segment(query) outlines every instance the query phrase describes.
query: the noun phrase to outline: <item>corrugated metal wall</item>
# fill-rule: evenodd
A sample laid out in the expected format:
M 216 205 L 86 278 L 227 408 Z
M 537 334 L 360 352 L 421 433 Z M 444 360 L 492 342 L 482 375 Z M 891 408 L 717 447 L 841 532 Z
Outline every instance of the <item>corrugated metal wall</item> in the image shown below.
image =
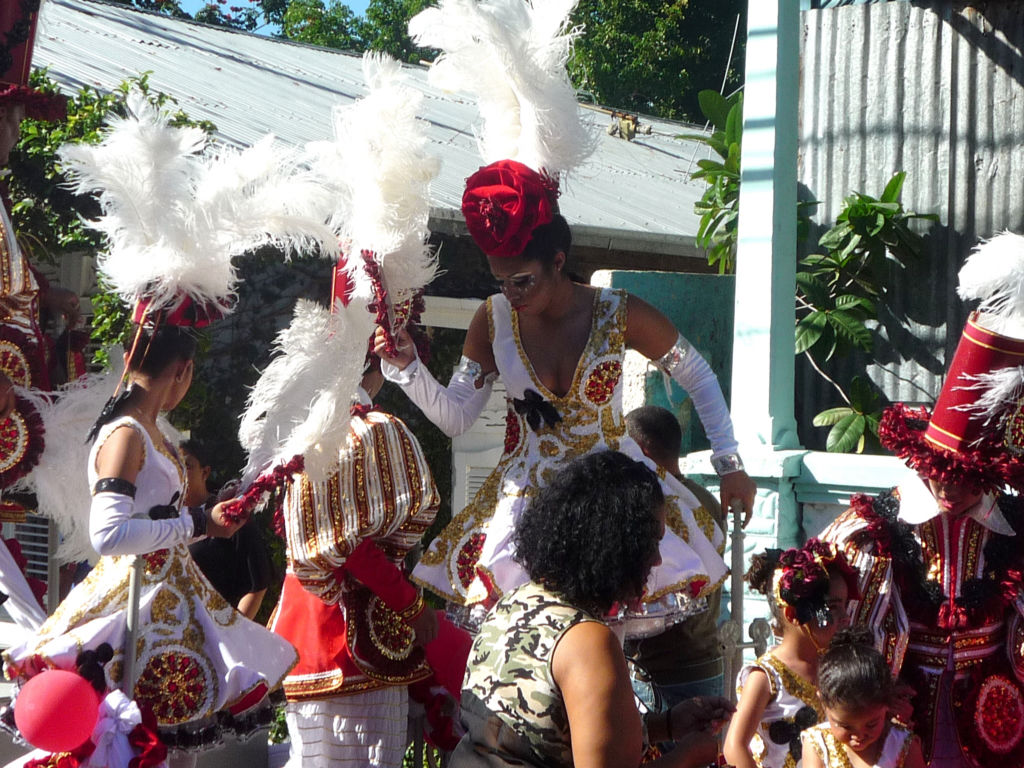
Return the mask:
M 882 318 L 875 343 L 878 362 L 866 370 L 889 400 L 931 401 L 939 393 L 946 360 L 952 355 L 968 310 L 955 295 L 957 270 L 978 240 L 1003 230 L 1024 231 L 1024 2 L 977 2 L 973 8 L 954 8 L 950 2 L 885 2 L 804 12 L 800 93 L 800 182 L 804 196 L 821 202 L 814 219 L 827 228 L 852 189 L 877 196 L 895 171 L 908 171 L 902 199 L 910 210 L 938 213 L 941 222 L 928 228 L 924 260 L 894 274 L 890 295 L 892 307 Z M 841 403 L 834 390 L 800 361 L 797 376 L 797 416 L 804 445 L 821 447 L 826 430 L 809 427 L 814 412 Z M 847 360 L 835 368 L 835 379 L 846 385 L 855 374 L 865 371 L 865 359 Z M 808 241 L 816 243 L 820 229 Z

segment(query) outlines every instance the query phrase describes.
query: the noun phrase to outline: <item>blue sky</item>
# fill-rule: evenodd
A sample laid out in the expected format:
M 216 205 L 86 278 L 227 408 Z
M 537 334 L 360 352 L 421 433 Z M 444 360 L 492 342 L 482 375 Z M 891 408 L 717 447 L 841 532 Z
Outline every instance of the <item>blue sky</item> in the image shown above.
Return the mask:
M 206 4 L 207 0 L 182 0 L 181 5 L 184 10 L 189 13 L 193 13 L 197 10 L 201 8 Z M 349 0 L 345 4 L 349 6 L 355 14 L 360 15 L 364 13 L 369 0 Z M 237 4 L 241 5 L 243 3 L 229 3 L 232 4 Z

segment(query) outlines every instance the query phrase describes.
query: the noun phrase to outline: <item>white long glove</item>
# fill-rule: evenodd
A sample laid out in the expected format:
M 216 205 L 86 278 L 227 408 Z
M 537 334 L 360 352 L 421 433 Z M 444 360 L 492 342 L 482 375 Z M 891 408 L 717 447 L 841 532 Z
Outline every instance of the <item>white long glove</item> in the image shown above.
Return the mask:
M 128 495 L 111 492 L 102 492 L 92 496 L 89 531 L 91 543 L 99 555 L 144 554 L 189 541 L 193 532 L 193 522 L 190 515 L 186 514 L 179 517 L 155 520 L 144 517 L 133 517 L 136 501 Z
M 672 349 L 655 363 L 683 388 L 691 397 L 712 448 L 712 458 L 738 453 L 738 443 L 734 436 L 730 413 L 717 378 L 708 363 L 681 334 Z
M 443 387 L 417 358 L 403 370 L 382 360 L 381 370 L 387 380 L 399 385 L 407 395 L 431 421 L 449 437 L 455 437 L 465 432 L 478 418 L 489 398 L 496 375 L 488 375 L 479 389 L 475 384 L 476 379 L 470 368 L 475 364 L 463 357 L 459 367 L 453 374 L 447 387 Z

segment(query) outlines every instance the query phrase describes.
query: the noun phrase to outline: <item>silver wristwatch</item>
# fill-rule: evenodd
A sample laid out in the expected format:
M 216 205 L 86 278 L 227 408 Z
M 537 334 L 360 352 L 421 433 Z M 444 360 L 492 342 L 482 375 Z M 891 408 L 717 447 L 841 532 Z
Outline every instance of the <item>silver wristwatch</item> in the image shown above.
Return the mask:
M 738 453 L 730 453 L 711 458 L 711 464 L 718 475 L 721 476 L 744 470 L 744 465 Z

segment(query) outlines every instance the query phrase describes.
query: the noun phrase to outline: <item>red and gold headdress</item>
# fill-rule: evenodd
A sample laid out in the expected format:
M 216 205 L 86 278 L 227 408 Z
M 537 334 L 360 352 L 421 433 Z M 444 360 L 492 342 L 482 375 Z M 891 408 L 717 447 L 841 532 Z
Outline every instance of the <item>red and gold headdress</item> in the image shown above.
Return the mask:
M 779 553 L 773 577 L 773 589 L 775 597 L 780 604 L 794 609 L 799 623 L 804 624 L 815 621 L 822 627 L 831 623 L 827 604 L 831 576 L 830 571 L 838 572 L 847 584 L 849 599 L 859 599 L 858 577 L 857 569 L 850 565 L 842 551 L 833 543 L 811 538 L 801 548 L 792 548 Z
M 1024 302 L 1024 237 L 1005 232 L 978 247 L 960 271 L 960 298 L 981 300 L 980 307 L 968 318 L 933 411 L 911 409 L 899 403 L 885 410 L 879 426 L 880 442 L 925 478 L 964 485 L 978 491 L 994 492 L 1007 485 L 1024 491 Z
M 39 10 L 40 0 L 7 0 L 0 4 L 0 107 L 21 106 L 25 108 L 25 116 L 31 119 L 50 121 L 62 120 L 66 117 L 67 101 L 63 95 L 48 93 L 28 87 Z
M 484 162 L 488 164 L 468 178 L 461 206 L 471 235 L 487 256 L 507 257 L 522 254 L 535 229 L 548 223 L 557 209 L 558 186 L 566 174 L 583 163 L 596 147 L 594 132 L 582 122 L 575 92 L 565 69 L 573 40 L 581 31 L 568 25 L 576 0 L 443 0 L 436 7 L 428 8 L 409 21 L 409 34 L 418 45 L 443 51 L 428 73 L 432 83 L 446 90 L 469 92 L 477 99 L 482 122 L 478 143 Z

